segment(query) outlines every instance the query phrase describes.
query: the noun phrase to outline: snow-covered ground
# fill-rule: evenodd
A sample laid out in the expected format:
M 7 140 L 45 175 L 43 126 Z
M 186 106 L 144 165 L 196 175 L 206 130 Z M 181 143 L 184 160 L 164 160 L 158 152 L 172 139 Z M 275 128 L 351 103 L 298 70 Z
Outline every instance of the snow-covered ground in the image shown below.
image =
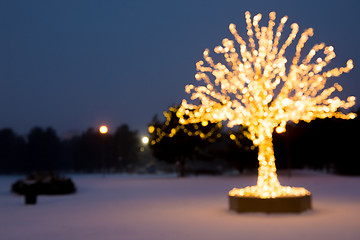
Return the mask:
M 104 178 L 99 175 L 75 175 L 71 176 L 78 188 L 78 192 L 74 195 L 60 196 L 38 196 L 38 205 L 24 205 L 24 198 L 10 193 L 10 185 L 18 177 L 10 176 L 0 176 L 0 239 L 5 240 L 20 239 L 43 240 L 96 240 L 153 240 L 177 240 L 204 239 L 208 240 L 247 239 L 299 239 L 356 240 L 360 239 L 360 177 L 345 177 L 305 171 L 296 171 L 292 177 L 278 176 L 282 185 L 303 186 L 313 193 L 313 210 L 298 214 L 271 214 L 253 213 L 239 214 L 228 211 L 227 192 L 234 187 L 242 187 L 256 184 L 256 176 L 191 177 L 182 179 L 171 176 L 131 176 L 109 175 Z

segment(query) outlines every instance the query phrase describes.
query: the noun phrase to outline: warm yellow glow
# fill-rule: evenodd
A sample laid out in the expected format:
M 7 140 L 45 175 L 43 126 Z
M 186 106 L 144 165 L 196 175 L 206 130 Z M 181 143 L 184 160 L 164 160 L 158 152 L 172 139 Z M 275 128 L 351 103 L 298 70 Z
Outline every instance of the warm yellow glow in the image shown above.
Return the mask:
M 108 127 L 104 125 L 103 125 L 99 128 L 99 132 L 102 134 L 106 134 L 108 131 Z
M 150 134 L 154 132 L 155 131 L 155 127 L 153 126 L 149 126 L 148 129 L 148 131 Z
M 164 125 L 156 127 L 151 125 L 148 129 L 149 133 L 151 134 L 155 132 L 156 138 L 151 141 L 149 144 L 154 145 L 159 142 L 165 137 L 173 137 L 180 131 L 184 132 L 189 136 L 200 136 L 201 139 L 206 139 L 210 142 L 214 142 L 216 139 L 221 137 L 220 133 L 219 135 L 214 133 L 223 126 L 219 121 L 217 124 L 217 128 L 215 127 L 206 132 L 201 131 L 196 123 L 192 123 L 188 125 L 184 124 L 184 119 L 180 119 L 179 122 L 181 124 L 174 124 L 175 126 L 168 132 L 167 130 L 174 120 L 174 115 L 178 116 L 178 107 L 170 107 L 168 111 L 164 111 L 163 113 L 166 118 Z M 208 126 L 209 122 L 207 121 L 202 121 L 201 124 L 204 127 Z M 185 115 L 188 114 L 188 111 L 185 111 Z
M 323 43 L 315 45 L 304 57 L 300 56 L 307 41 L 313 34 L 313 29 L 309 28 L 302 33 L 295 47 L 295 55 L 291 61 L 286 60 L 285 51 L 295 38 L 299 30 L 299 26 L 295 23 L 291 25 L 291 32 L 285 41 L 280 41 L 283 29 L 288 17 L 283 17 L 275 29 L 276 12 L 270 12 L 268 26 L 258 26 L 263 15 L 259 14 L 252 19 L 250 13 L 245 13 L 248 43 L 238 34 L 235 24 L 230 24 L 229 28 L 236 41 L 227 39 L 222 40 L 222 46 L 216 46 L 213 52 L 224 55 L 225 61 L 215 63 L 208 48 L 203 52 L 204 60 L 196 63 L 197 72 L 195 76 L 196 80 L 203 83 L 198 86 L 188 84 L 184 90 L 191 95 L 191 100 L 195 100 L 198 105 L 189 103 L 184 99 L 177 113 L 181 124 L 187 124 L 206 121 L 211 122 L 228 121 L 228 128 L 240 125 L 247 127 L 246 135 L 259 149 L 258 162 L 259 160 L 258 179 L 256 186 L 232 190 L 229 195 L 252 196 L 267 198 L 285 196 L 305 195 L 310 193 L 302 188 L 294 188 L 281 186 L 277 178 L 273 148 L 272 137 L 275 128 L 278 133 L 285 132 L 288 120 L 296 123 L 302 120 L 308 122 L 316 118 L 324 118 L 333 117 L 347 119 L 355 118 L 355 113 L 344 114 L 338 109 L 347 109 L 355 104 L 355 97 L 351 96 L 345 101 L 331 96 L 336 90 L 341 92 L 342 88 L 338 82 L 327 88 L 327 80 L 331 77 L 337 77 L 343 73 L 349 72 L 353 67 L 353 60 L 348 60 L 345 67 L 323 70 L 335 56 L 334 48 Z M 237 140 L 235 135 L 230 135 L 231 139 Z
M 149 138 L 145 136 L 143 137 L 142 138 L 142 143 L 144 144 L 148 144 L 149 142 Z
M 258 186 L 248 186 L 250 187 L 240 188 L 242 189 L 236 188 L 232 189 L 229 193 L 230 196 L 254 197 L 266 198 L 287 197 L 294 196 L 292 197 L 309 195 L 311 194 L 308 190 L 304 189 L 306 188 L 298 187 L 280 186 L 277 188 L 273 190 L 265 190 L 262 188 Z

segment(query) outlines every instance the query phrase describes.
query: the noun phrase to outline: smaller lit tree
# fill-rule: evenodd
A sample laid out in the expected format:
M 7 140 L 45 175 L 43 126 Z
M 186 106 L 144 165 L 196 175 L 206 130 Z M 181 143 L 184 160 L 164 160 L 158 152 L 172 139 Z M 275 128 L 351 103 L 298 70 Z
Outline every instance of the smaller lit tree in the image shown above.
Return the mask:
M 175 162 L 178 164 L 179 176 L 182 177 L 185 175 L 185 167 L 186 159 L 193 157 L 198 149 L 203 147 L 206 145 L 215 141 L 221 137 L 220 130 L 221 132 L 222 127 L 221 123 L 211 123 L 207 121 L 203 121 L 198 123 L 180 124 L 179 119 L 176 114 L 178 111 L 179 107 L 175 106 L 170 108 L 163 113 L 166 118 L 165 122 L 161 122 L 155 118 L 149 127 L 150 138 L 149 140 L 153 155 L 157 158 L 171 163 Z
M 227 121 L 228 128 L 240 125 L 248 128 L 247 136 L 258 149 L 258 158 L 259 164 L 257 185 L 240 189 L 234 189 L 230 192 L 230 196 L 253 196 L 263 198 L 272 198 L 288 196 L 311 195 L 306 189 L 281 186 L 277 178 L 272 138 L 274 129 L 279 133 L 284 132 L 288 120 L 297 123 L 301 120 L 308 122 L 316 118 L 328 118 L 333 117 L 347 119 L 355 119 L 356 113 L 343 114 L 339 109 L 347 109 L 355 104 L 355 96 L 348 97 L 347 101 L 341 100 L 337 97 L 331 97 L 333 92 L 342 90 L 341 84 L 336 83 L 327 88 L 327 80 L 332 77 L 337 77 L 353 68 L 353 60 L 348 60 L 346 67 L 323 70 L 335 56 L 334 47 L 327 46 L 323 43 L 315 45 L 303 59 L 300 55 L 308 38 L 313 35 L 313 29 L 309 28 L 302 33 L 295 49 L 295 55 L 289 64 L 285 56 L 285 51 L 295 38 L 300 27 L 295 23 L 291 25 L 292 31 L 281 47 L 280 40 L 284 25 L 288 18 L 283 16 L 275 32 L 274 29 L 276 16 L 275 12 L 270 12 L 268 26 L 258 26 L 263 15 L 259 14 L 252 19 L 250 13 L 246 11 L 245 15 L 247 26 L 248 43 L 238 34 L 235 24 L 230 24 L 229 28 L 239 46 L 238 48 L 233 40 L 224 39 L 221 46 L 217 46 L 213 51 L 224 56 L 224 61 L 216 63 L 209 55 L 210 51 L 206 49 L 203 54 L 205 61 L 199 61 L 196 65 L 198 72 L 195 76 L 196 80 L 204 82 L 201 86 L 187 85 L 186 92 L 192 94 L 191 98 L 196 103 L 189 103 L 184 99 L 177 114 L 182 124 L 188 124 L 207 121 L 212 122 Z

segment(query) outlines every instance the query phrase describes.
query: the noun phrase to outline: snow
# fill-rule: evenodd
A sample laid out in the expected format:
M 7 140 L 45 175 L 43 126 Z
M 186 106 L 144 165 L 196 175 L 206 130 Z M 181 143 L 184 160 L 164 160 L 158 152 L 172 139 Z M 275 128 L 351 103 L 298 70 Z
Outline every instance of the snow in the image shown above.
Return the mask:
M 9 193 L 10 185 L 20 176 L 0 176 L 0 239 L 9 240 L 26 239 L 47 240 L 68 239 L 91 240 L 95 239 L 108 240 L 116 239 L 135 240 L 169 239 L 174 240 L 204 239 L 208 240 L 247 239 L 322 239 L 333 240 L 344 239 L 351 240 L 360 239 L 360 177 L 346 177 L 307 171 L 294 171 L 292 177 L 280 174 L 279 179 L 282 185 L 303 186 L 313 193 L 313 209 L 299 214 L 273 214 L 253 213 L 239 214 L 228 210 L 227 192 L 234 187 L 243 187 L 256 184 L 256 175 L 236 176 L 222 176 L 212 177 L 204 176 L 179 179 L 172 175 L 138 176 L 107 175 L 104 179 L 101 175 L 70 175 L 79 190 L 76 194 L 63 196 L 39 196 L 37 205 L 24 205 L 24 197 Z

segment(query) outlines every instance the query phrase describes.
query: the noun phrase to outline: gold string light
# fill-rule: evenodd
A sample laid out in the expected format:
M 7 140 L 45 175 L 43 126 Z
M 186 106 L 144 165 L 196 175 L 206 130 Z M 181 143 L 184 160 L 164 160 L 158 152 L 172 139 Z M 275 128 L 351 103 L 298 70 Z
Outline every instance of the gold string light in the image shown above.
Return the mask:
M 235 24 L 230 24 L 229 29 L 236 40 L 223 39 L 221 46 L 216 46 L 213 52 L 224 55 L 224 61 L 215 63 L 213 58 L 209 56 L 210 50 L 206 49 L 203 54 L 204 60 L 196 63 L 197 72 L 195 76 L 197 81 L 202 82 L 199 86 L 187 85 L 185 89 L 187 93 L 191 94 L 191 99 L 198 104 L 189 103 L 184 99 L 177 114 L 182 124 L 196 123 L 205 121 L 212 122 L 227 121 L 228 128 L 240 125 L 247 127 L 246 135 L 259 150 L 258 157 L 259 164 L 257 185 L 240 189 L 234 188 L 229 194 L 233 196 L 253 196 L 263 198 L 306 195 L 310 194 L 306 189 L 281 186 L 277 178 L 272 139 L 274 129 L 279 133 L 285 132 L 287 121 L 297 123 L 301 120 L 308 122 L 316 118 L 328 118 L 333 117 L 345 119 L 352 119 L 357 116 L 353 113 L 344 114 L 338 109 L 347 109 L 355 104 L 355 97 L 351 96 L 345 101 L 331 96 L 334 91 L 342 91 L 341 84 L 335 83 L 330 87 L 326 87 L 327 80 L 332 77 L 337 77 L 350 71 L 353 67 L 353 60 L 348 60 L 345 67 L 323 70 L 335 56 L 334 47 L 327 46 L 323 43 L 313 46 L 305 57 L 301 57 L 304 45 L 313 34 L 313 29 L 309 28 L 302 33 L 297 43 L 293 59 L 289 63 L 284 55 L 287 48 L 294 40 L 299 30 L 299 26 L 294 22 L 291 26 L 291 32 L 283 44 L 279 44 L 283 29 L 288 17 L 282 17 L 276 29 L 275 27 L 276 12 L 270 12 L 268 26 L 259 26 L 262 15 L 258 14 L 252 18 L 249 12 L 245 14 L 248 43 L 238 34 Z M 229 137 L 236 138 L 235 134 Z
M 206 129 L 209 131 L 203 131 L 199 128 L 198 123 L 180 124 L 176 118 L 177 119 L 178 107 L 170 107 L 168 111 L 164 111 L 163 113 L 166 118 L 165 123 L 160 125 L 153 123 L 148 127 L 148 131 L 151 135 L 151 139 L 150 144 L 153 145 L 160 142 L 164 137 L 168 137 L 172 138 L 180 131 L 185 133 L 189 136 L 198 136 L 202 139 L 211 142 L 216 142 L 214 141 L 222 136 L 219 131 L 222 127 L 221 122 L 217 122 L 213 127 Z M 210 123 L 206 120 L 201 122 L 201 126 L 205 128 Z M 168 127 L 176 120 L 177 122 L 172 128 Z

